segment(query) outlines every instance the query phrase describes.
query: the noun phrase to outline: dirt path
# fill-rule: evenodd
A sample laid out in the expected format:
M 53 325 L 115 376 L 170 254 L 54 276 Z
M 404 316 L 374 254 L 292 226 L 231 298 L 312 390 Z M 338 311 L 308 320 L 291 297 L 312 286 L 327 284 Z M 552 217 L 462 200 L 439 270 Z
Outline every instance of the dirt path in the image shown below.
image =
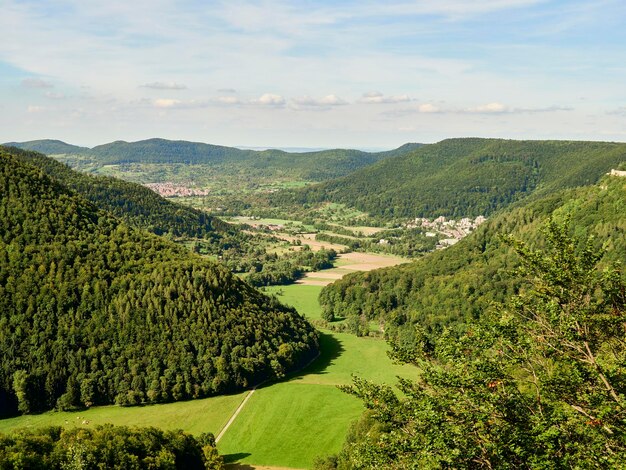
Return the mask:
M 257 388 L 267 382 L 267 380 L 255 386 L 251 389 L 244 399 L 240 404 L 231 417 L 219 433 L 215 440 L 217 444 L 223 436 L 231 425 L 235 420 Z M 297 370 L 289 373 L 288 377 L 298 373 L 305 369 L 318 359 L 320 356 L 319 350 L 315 357 L 313 358 L 306 364 Z M 253 468 L 258 468 L 260 469 L 265 468 L 270 469 L 272 468 L 277 469 L 281 467 L 250 467 Z
M 240 404 L 233 414 L 229 420 L 222 429 L 215 439 L 216 443 L 220 441 L 220 440 L 233 422 L 234 422 L 237 417 L 255 391 L 257 387 L 255 385 L 249 392 L 244 399 Z

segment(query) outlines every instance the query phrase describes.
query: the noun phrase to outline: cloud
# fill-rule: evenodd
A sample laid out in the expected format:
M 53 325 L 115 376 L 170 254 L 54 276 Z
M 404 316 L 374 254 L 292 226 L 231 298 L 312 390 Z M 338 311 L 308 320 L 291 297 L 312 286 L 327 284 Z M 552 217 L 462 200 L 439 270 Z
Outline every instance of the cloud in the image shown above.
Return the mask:
M 349 104 L 349 103 L 336 95 L 331 94 L 320 98 L 314 98 L 307 96 L 302 97 L 293 99 L 292 103 L 296 108 L 307 107 L 326 108 L 325 109 L 336 106 L 340 106 Z
M 41 106 L 31 105 L 27 107 L 27 112 L 30 113 L 38 113 L 46 110 L 45 109 L 45 108 Z
M 573 111 L 573 108 L 567 107 L 555 106 L 531 108 L 511 107 L 498 102 L 490 102 L 486 104 L 468 108 L 450 107 L 444 107 L 429 103 L 425 103 L 410 107 L 386 111 L 381 115 L 392 118 L 399 118 L 416 114 L 446 114 L 453 115 L 476 114 L 494 115 L 509 114 L 524 114 L 543 113 Z
M 419 113 L 440 113 L 441 109 L 438 107 L 430 103 L 423 103 L 425 104 L 420 104 L 417 109 Z
M 269 93 L 265 93 L 257 99 L 250 101 L 250 104 L 263 106 L 267 106 L 280 107 L 285 105 L 285 99 L 280 95 Z
M 501 103 L 497 102 L 492 102 L 487 104 L 478 106 L 473 108 L 468 108 L 467 111 L 469 113 L 486 114 L 497 113 L 503 113 L 508 111 L 507 107 Z
M 241 100 L 238 97 L 234 96 L 222 96 L 218 97 L 213 99 L 213 100 L 216 104 L 231 105 L 237 105 L 242 104 Z
M 180 100 L 172 99 L 168 99 L 162 98 L 154 101 L 154 106 L 158 108 L 172 108 L 177 107 L 182 103 Z
M 154 82 L 150 83 L 146 83 L 140 87 L 160 90 L 182 90 L 187 89 L 186 85 L 173 82 Z
M 418 114 L 438 114 L 447 113 L 451 110 L 447 110 L 438 105 L 431 103 L 421 103 L 423 104 L 415 105 L 398 109 L 391 109 L 380 114 L 383 116 L 394 118 L 399 118 L 411 115 Z
M 232 94 L 237 93 L 237 90 L 233 88 L 222 88 L 217 90 L 220 93 L 225 93 Z
M 378 91 L 372 91 L 364 94 L 362 96 L 359 100 L 360 103 L 371 104 L 382 104 L 399 103 L 408 102 L 412 99 L 406 94 L 394 96 L 386 96 L 382 93 Z
M 25 88 L 41 89 L 46 88 L 52 88 L 55 86 L 49 82 L 39 78 L 28 78 L 21 81 L 21 86 Z
M 518 108 L 507 106 L 499 102 L 491 102 L 486 104 L 462 110 L 456 112 L 471 114 L 523 114 L 542 113 L 562 111 L 571 111 L 574 109 L 570 107 L 555 106 L 532 108 Z
M 50 91 L 45 93 L 45 97 L 51 99 L 58 100 L 62 100 L 67 98 L 65 94 L 52 92 L 51 93 Z

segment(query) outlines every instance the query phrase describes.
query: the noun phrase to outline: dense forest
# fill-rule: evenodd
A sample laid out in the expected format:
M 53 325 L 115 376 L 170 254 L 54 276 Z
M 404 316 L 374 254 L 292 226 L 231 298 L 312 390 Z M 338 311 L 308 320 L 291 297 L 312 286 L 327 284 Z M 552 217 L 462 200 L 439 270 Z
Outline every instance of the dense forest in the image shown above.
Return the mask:
M 501 236 L 510 234 L 529 242 L 537 242 L 540 236 L 540 227 L 551 217 L 561 220 L 569 216 L 577 235 L 594 235 L 597 247 L 604 245 L 609 250 L 601 262 L 626 261 L 626 219 L 623 212 L 626 190 L 623 177 L 605 177 L 600 184 L 560 192 L 495 216 L 455 246 L 431 254 L 410 264 L 363 273 L 350 274 L 323 289 L 320 298 L 326 319 L 361 317 L 365 320 L 379 320 L 384 326 L 386 336 L 401 344 L 412 345 L 419 341 L 415 325 L 419 324 L 426 334 L 435 337 L 445 327 L 453 329 L 477 319 L 495 303 L 502 302 L 517 292 L 520 283 L 513 271 L 517 266 L 514 250 L 503 241 Z
M 531 196 L 542 197 L 559 190 L 597 182 L 602 175 L 626 160 L 626 144 L 593 142 L 555 141 L 518 141 L 491 139 L 466 138 L 445 140 L 439 143 L 423 146 L 395 158 L 387 159 L 357 171 L 349 176 L 297 190 L 285 191 L 272 196 L 270 206 L 313 205 L 328 201 L 342 203 L 383 219 L 450 216 L 456 218 L 491 214 L 515 202 Z
M 0 415 L 34 412 L 57 407 L 63 409 L 111 403 L 124 405 L 190 399 L 240 389 L 283 374 L 309 361 L 317 352 L 317 332 L 299 315 L 236 278 L 225 268 L 201 258 L 160 237 L 129 227 L 37 168 L 0 149 L 0 331 Z
M 218 219 L 212 217 L 201 211 L 168 201 L 147 188 L 137 184 L 110 177 L 93 176 L 73 171 L 69 167 L 36 152 L 7 147 L 5 152 L 24 162 L 37 166 L 56 180 L 86 198 L 99 207 L 109 212 L 133 226 L 161 235 L 166 233 L 176 236 L 211 238 L 219 238 L 217 232 L 226 232 L 235 230 Z
M 220 470 L 224 468 L 223 460 L 216 450 L 214 437 L 210 434 L 205 434 L 195 437 L 180 431 L 165 431 L 155 428 L 139 428 L 117 427 L 106 425 L 90 429 L 80 428 L 64 429 L 56 427 L 14 432 L 7 435 L 0 434 L 0 469 L 58 470 L 74 468 L 86 469 L 141 469 Z
M 416 381 L 400 379 L 398 386 L 402 393 L 399 397 L 391 387 L 356 378 L 353 385 L 343 389 L 362 400 L 368 411 L 352 429 L 341 453 L 318 461 L 317 470 L 368 468 L 446 468 L 507 469 L 624 468 L 626 464 L 626 421 L 623 414 L 626 401 L 626 350 L 624 346 L 626 321 L 626 284 L 619 264 L 601 267 L 605 252 L 592 238 L 572 236 L 574 229 L 568 224 L 550 220 L 544 230 L 539 251 L 516 238 L 509 241 L 522 265 L 518 273 L 522 287 L 519 293 L 454 334 L 446 330 L 435 338 L 422 338 L 409 348 L 392 342 L 394 359 L 420 367 L 422 373 Z
M 173 141 L 162 139 L 150 139 L 133 143 L 118 141 L 90 148 L 72 146 L 58 141 L 47 141 L 13 142 L 5 144 L 25 149 L 37 151 L 48 154 L 74 154 L 91 158 L 97 165 L 136 163 L 174 163 L 216 165 L 224 167 L 224 171 L 242 171 L 248 174 L 258 172 L 280 176 L 287 175 L 299 179 L 315 181 L 321 181 L 344 175 L 380 160 L 402 155 L 420 146 L 417 144 L 406 144 L 395 150 L 375 153 L 352 150 L 338 149 L 299 153 L 292 153 L 279 150 L 256 151 L 185 141 Z

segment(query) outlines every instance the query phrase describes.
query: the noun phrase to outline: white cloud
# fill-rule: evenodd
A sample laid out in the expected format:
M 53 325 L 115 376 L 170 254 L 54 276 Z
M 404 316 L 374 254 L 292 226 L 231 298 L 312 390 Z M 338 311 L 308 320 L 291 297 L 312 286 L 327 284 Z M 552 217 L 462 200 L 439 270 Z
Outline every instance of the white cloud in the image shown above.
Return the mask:
M 334 94 L 330 94 L 321 98 L 316 98 L 305 96 L 300 98 L 296 98 L 292 100 L 293 105 L 298 108 L 301 107 L 311 107 L 330 108 L 328 107 L 347 105 L 348 102 Z
M 218 104 L 233 105 L 235 105 L 242 104 L 241 100 L 238 97 L 234 96 L 222 96 L 215 98 L 213 101 Z
M 154 82 L 150 83 L 146 83 L 140 87 L 161 90 L 182 90 L 187 89 L 186 85 L 174 82 Z
M 360 103 L 371 104 L 388 104 L 408 102 L 412 99 L 406 94 L 394 96 L 386 96 L 382 93 L 378 91 L 372 91 L 364 94 L 362 96 L 359 100 Z
M 500 113 L 508 112 L 510 110 L 506 106 L 501 103 L 497 102 L 493 102 L 486 104 L 467 109 L 466 112 L 471 113 L 483 114 Z
M 45 95 L 46 98 L 57 100 L 62 100 L 67 98 L 65 94 L 61 93 L 50 92 L 46 92 Z
M 530 108 L 514 107 L 507 106 L 499 102 L 492 102 L 456 112 L 474 114 L 522 114 L 545 113 L 563 111 L 571 111 L 574 109 L 570 107 L 554 106 Z
M 154 102 L 154 106 L 158 108 L 171 108 L 179 106 L 182 102 L 180 100 L 172 99 L 168 99 L 162 98 L 160 99 L 156 99 Z
M 45 109 L 45 108 L 41 106 L 31 105 L 30 104 L 27 108 L 27 112 L 30 113 L 38 113 L 46 110 Z
M 37 89 L 48 88 L 53 88 L 54 86 L 52 83 L 39 78 L 29 78 L 21 80 L 21 86 L 25 88 L 33 88 Z
M 280 95 L 269 93 L 265 93 L 257 99 L 250 101 L 251 104 L 263 106 L 270 106 L 279 107 L 285 105 L 285 99 Z
M 421 113 L 437 113 L 442 112 L 440 108 L 430 103 L 423 103 L 425 104 L 420 104 L 417 109 Z

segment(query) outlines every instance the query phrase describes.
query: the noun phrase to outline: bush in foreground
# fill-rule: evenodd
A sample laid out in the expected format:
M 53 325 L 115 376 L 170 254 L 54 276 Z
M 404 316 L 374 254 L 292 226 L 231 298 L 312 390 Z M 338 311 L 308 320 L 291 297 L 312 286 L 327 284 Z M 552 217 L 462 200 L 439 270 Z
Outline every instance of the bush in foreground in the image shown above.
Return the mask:
M 32 431 L 17 431 L 7 435 L 0 434 L 0 469 L 96 469 L 105 468 L 128 469 L 183 469 L 187 470 L 204 469 L 224 469 L 222 457 L 217 453 L 213 434 L 203 434 L 197 438 L 182 431 L 164 431 L 152 427 L 140 428 L 118 427 L 107 425 L 92 429 L 78 428 L 64 430 L 60 427 L 50 427 Z

